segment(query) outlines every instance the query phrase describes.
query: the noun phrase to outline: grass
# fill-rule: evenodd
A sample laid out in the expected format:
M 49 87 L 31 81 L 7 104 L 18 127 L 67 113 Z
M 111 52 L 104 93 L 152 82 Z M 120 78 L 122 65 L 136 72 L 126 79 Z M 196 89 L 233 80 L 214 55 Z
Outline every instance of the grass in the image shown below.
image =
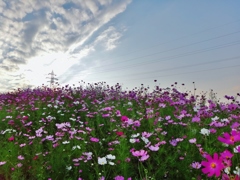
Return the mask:
M 82 179 L 86 180 L 111 179 L 119 180 L 126 179 L 131 180 L 190 179 L 239 179 L 240 173 L 240 125 L 239 102 L 234 98 L 227 96 L 229 103 L 214 102 L 203 96 L 192 95 L 188 92 L 179 92 L 176 87 L 177 83 L 170 89 L 162 89 L 157 86 L 153 92 L 149 93 L 149 89 L 143 87 L 129 91 L 122 91 L 119 83 L 112 87 L 101 83 L 97 83 L 84 88 L 82 85 L 72 87 L 68 86 L 52 89 L 45 87 L 32 89 L 18 90 L 0 95 L 0 140 L 1 144 L 0 155 L 0 180 L 17 180 L 21 179 L 38 180 L 78 180 Z M 218 157 L 213 157 L 213 154 L 218 154 Z M 211 162 L 210 155 L 213 159 Z

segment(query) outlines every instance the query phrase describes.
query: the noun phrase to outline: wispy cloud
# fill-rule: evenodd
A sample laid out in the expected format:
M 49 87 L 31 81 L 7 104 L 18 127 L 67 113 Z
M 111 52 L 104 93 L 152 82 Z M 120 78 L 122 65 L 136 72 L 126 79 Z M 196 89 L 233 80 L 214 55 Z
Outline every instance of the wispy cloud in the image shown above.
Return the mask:
M 91 0 L 85 1 L 71 0 L 73 1 L 61 0 L 57 1 L 53 0 L 46 1 L 38 0 L 22 0 L 12 1 L 4 0 L 0 2 L 0 12 L 4 12 L 0 16 L 0 60 L 1 78 L 0 83 L 6 83 L 6 72 L 17 74 L 25 73 L 25 70 L 31 68 L 29 63 L 40 65 L 40 63 L 43 67 L 57 65 L 59 54 L 64 54 L 65 62 L 61 68 L 60 74 L 70 70 L 76 70 L 82 58 L 87 56 L 98 48 L 100 41 L 104 50 L 110 50 L 116 47 L 123 32 L 118 30 L 113 26 L 108 26 L 108 22 L 110 21 L 120 13 L 124 12 L 131 0 L 114 1 L 110 0 Z M 27 81 L 27 76 L 14 82 L 9 82 L 8 88 L 12 88 L 22 82 Z M 40 59 L 48 57 L 48 61 Z M 34 77 L 34 69 L 31 73 Z

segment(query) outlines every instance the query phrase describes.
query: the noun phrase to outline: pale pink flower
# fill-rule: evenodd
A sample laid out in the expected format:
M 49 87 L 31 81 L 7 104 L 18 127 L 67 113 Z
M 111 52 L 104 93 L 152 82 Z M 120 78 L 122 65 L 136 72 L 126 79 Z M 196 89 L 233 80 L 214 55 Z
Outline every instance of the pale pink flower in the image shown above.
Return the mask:
M 19 160 L 23 160 L 25 158 L 21 155 L 19 155 L 18 158 Z
M 189 142 L 192 143 L 196 143 L 196 138 L 192 138 L 194 139 L 190 139 Z
M 7 161 L 2 161 L 4 162 L 0 162 L 0 166 L 1 166 L 7 163 L 5 162 Z

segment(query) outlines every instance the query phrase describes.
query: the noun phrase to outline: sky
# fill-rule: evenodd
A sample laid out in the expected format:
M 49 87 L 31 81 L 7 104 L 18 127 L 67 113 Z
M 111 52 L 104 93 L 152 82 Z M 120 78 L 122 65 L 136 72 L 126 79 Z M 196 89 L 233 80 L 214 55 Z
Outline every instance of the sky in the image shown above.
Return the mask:
M 163 88 L 169 87 L 177 81 L 179 90 L 184 91 L 194 91 L 194 81 L 197 94 L 213 90 L 219 99 L 226 95 L 234 96 L 240 92 L 240 1 L 236 0 L 229 1 L 223 0 L 204 0 L 198 1 L 180 0 L 85 0 L 0 0 L 0 92 L 7 92 L 17 88 L 36 87 L 42 86 L 42 84 L 50 86 L 50 74 L 53 70 L 58 80 L 53 81 L 63 86 L 77 84 L 82 81 L 88 83 L 105 82 L 111 86 L 119 83 L 126 89 L 130 90 L 143 84 L 151 89 L 157 85 Z

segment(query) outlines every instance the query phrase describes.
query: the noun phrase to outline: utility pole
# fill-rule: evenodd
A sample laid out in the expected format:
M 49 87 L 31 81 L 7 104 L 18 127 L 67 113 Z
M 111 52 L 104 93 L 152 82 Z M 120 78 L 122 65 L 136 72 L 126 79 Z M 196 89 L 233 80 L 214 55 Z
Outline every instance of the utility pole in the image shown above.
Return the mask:
M 50 87 L 52 88 L 55 80 L 59 80 L 53 76 L 56 76 L 53 71 L 52 69 L 52 72 L 47 75 L 51 75 L 50 79 L 51 80 L 46 82 L 50 82 Z M 48 79 L 50 78 L 48 77 L 47 77 Z

